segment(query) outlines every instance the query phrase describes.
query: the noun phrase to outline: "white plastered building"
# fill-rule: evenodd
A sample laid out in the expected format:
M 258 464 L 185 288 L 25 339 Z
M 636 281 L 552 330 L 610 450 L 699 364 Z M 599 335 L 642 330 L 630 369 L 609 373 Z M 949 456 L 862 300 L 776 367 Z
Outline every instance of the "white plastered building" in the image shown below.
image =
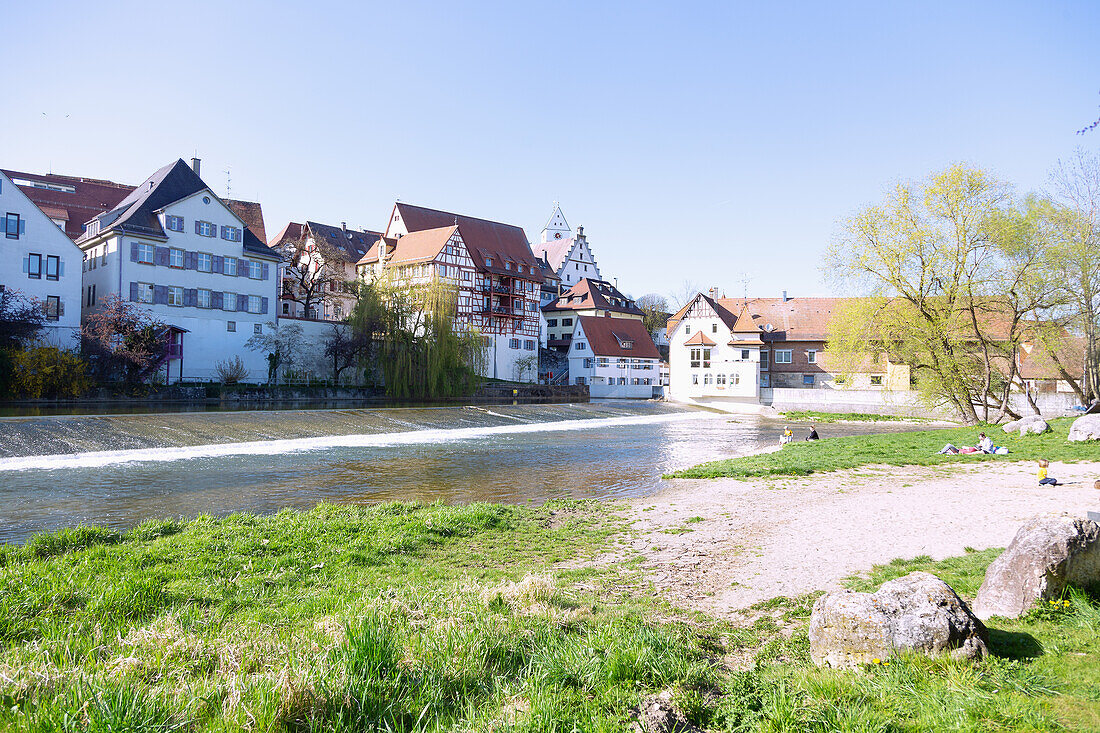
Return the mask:
M 590 396 L 596 398 L 650 399 L 658 395 L 660 390 L 660 355 L 642 321 L 602 316 L 578 316 L 568 351 L 570 380 L 575 384 L 588 385 Z
M 47 317 L 39 339 L 44 343 L 68 349 L 77 349 L 81 309 L 81 284 L 80 265 L 82 254 L 60 227 L 37 206 L 4 174 L 0 172 L 0 289 L 19 293 L 41 305 Z
M 247 382 L 267 379 L 267 355 L 246 347 L 248 340 L 276 322 L 278 254 L 267 247 L 182 159 L 157 171 L 111 211 L 90 220 L 77 244 L 83 252 L 83 308 L 86 315 L 94 312 L 108 295 L 116 295 L 147 310 L 152 318 L 172 328 L 172 337 L 159 369 L 169 382 L 184 380 L 217 380 L 217 364 L 240 356 L 249 372 Z
M 560 279 L 563 287 L 571 287 L 583 279 L 602 280 L 599 268 L 583 230 L 583 226 L 579 227 L 575 236 L 565 219 L 559 207 L 556 203 L 554 209 L 541 234 L 540 241 L 531 246 L 536 257 L 545 260 Z

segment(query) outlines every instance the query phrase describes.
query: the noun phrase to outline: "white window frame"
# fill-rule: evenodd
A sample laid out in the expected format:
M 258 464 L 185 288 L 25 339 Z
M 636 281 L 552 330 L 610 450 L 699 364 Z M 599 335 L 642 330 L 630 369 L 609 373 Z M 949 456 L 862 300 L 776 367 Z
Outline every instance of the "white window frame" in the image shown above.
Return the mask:
M 262 263 L 254 260 L 245 260 L 248 264 L 248 275 L 249 279 L 259 280 L 262 279 Z
M 248 312 L 252 314 L 260 314 L 262 309 L 262 297 L 258 295 L 248 295 Z
M 138 303 L 152 304 L 154 300 L 154 295 L 155 289 L 153 283 L 137 282 Z
M 168 263 L 170 267 L 181 269 L 185 267 L 185 252 L 183 249 L 173 247 L 169 249 L 169 259 Z
M 807 362 L 810 364 L 817 364 L 817 350 L 807 350 Z
M 237 312 L 237 293 L 225 291 L 223 294 L 223 305 L 222 310 L 229 312 Z
M 791 364 L 793 352 L 791 349 L 775 349 L 775 357 L 774 364 Z
M 182 216 L 172 215 L 166 215 L 165 228 L 170 231 L 179 232 L 183 232 L 185 224 L 184 218 Z M 173 224 L 177 224 L 177 226 L 173 226 Z
M 152 244 L 139 242 L 137 245 L 137 262 L 141 264 L 146 264 L 153 265 L 155 261 L 155 246 Z M 143 254 L 147 252 L 148 254 L 148 259 L 143 258 Z
M 217 237 L 218 229 L 217 225 L 212 222 L 199 220 L 197 223 L 197 228 L 196 233 L 200 236 L 211 238 Z
M 238 262 L 237 258 L 231 257 L 225 257 L 223 260 L 223 274 L 230 276 L 237 276 Z
M 174 307 L 183 307 L 185 294 L 183 286 L 167 286 L 167 305 Z
M 196 290 L 196 307 L 206 309 L 212 308 L 212 291 L 208 289 L 203 289 L 201 288 Z
M 204 272 L 208 273 L 212 272 L 213 255 L 211 253 L 201 252 L 196 253 L 196 270 L 200 272 Z

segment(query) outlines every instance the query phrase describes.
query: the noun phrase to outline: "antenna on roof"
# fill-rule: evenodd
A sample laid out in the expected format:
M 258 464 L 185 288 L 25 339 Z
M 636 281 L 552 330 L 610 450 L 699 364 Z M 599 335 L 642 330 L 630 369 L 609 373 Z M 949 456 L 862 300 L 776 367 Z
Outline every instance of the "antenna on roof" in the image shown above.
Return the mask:
M 231 177 L 230 168 L 227 167 L 226 171 L 222 171 L 226 174 L 226 199 L 231 199 Z
M 746 306 L 747 304 L 747 287 L 751 279 L 747 272 L 742 272 L 741 277 L 739 281 L 742 285 L 743 295 L 743 299 Z

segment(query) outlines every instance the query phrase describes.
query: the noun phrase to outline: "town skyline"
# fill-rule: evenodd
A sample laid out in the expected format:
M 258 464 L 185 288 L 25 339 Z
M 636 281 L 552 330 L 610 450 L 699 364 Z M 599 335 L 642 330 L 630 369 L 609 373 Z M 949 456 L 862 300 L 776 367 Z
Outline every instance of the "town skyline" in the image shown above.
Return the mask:
M 828 11 L 803 6 L 782 10 L 706 7 L 690 18 L 646 7 L 624 17 L 606 8 L 505 9 L 476 6 L 455 17 L 423 7 L 321 5 L 302 13 L 276 3 L 265 14 L 198 2 L 184 17 L 151 15 L 125 4 L 97 10 L 96 25 L 113 27 L 128 42 L 90 47 L 81 41 L 92 15 L 73 3 L 65 13 L 27 5 L 11 9 L 11 23 L 47 29 L 59 43 L 34 79 L 16 77 L 9 92 L 24 101 L 0 120 L 0 137 L 21 142 L 4 150 L 5 168 L 103 178 L 136 185 L 156 166 L 197 155 L 215 192 L 261 203 L 271 230 L 306 219 L 379 231 L 394 200 L 519 224 L 533 242 L 557 200 L 573 228 L 584 225 L 595 252 L 635 297 L 651 292 L 668 295 L 687 280 L 732 291 L 747 277 L 749 295 L 832 295 L 816 266 L 839 221 L 899 179 L 916 179 L 957 160 L 986 168 L 1026 190 L 1043 188 L 1049 168 L 1079 145 L 1095 149 L 1095 136 L 1075 134 L 1096 118 L 1100 96 L 1090 73 L 1100 56 L 1089 36 L 1100 15 L 1089 3 L 1064 3 L 1051 8 L 981 3 L 962 9 L 874 9 L 856 4 Z M 141 88 L 158 105 L 137 113 L 126 105 L 94 104 L 117 76 L 125 88 Z M 0 59 L 10 67 L 35 52 L 28 33 L 0 48 Z M 203 28 L 247 28 L 231 43 Z M 174 23 L 171 34 L 146 31 L 158 18 Z M 464 39 L 457 54 L 442 50 L 453 37 Z M 786 267 L 774 267 L 775 252 L 789 254 Z M 701 283 L 698 272 L 722 273 Z

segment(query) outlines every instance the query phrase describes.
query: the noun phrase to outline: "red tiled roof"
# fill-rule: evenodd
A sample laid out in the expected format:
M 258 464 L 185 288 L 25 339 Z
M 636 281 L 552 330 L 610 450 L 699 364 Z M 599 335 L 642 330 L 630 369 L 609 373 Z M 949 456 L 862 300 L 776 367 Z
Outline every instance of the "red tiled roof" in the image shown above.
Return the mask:
M 578 322 L 588 340 L 592 353 L 597 356 L 637 358 L 644 359 L 660 359 L 660 355 L 642 321 L 630 319 L 590 316 L 579 316 Z M 632 342 L 631 348 L 624 348 L 623 342 Z
M 816 298 L 752 298 L 747 300 L 740 298 L 727 298 L 713 299 L 701 294 L 731 331 L 740 332 L 761 331 L 767 333 L 775 333 L 788 341 L 806 340 L 819 341 L 827 339 L 829 322 L 837 308 L 851 299 L 826 297 Z M 690 302 L 668 320 L 667 330 L 670 334 L 690 307 Z
M 523 229 L 516 226 L 398 202 L 395 207 L 409 233 L 430 229 L 437 229 L 457 225 L 477 270 L 509 276 L 522 275 L 528 279 L 537 280 L 541 278 L 538 262 L 532 252 Z M 492 265 L 486 265 L 486 258 L 491 258 Z M 505 267 L 506 262 L 511 262 L 511 269 Z M 516 267 L 523 267 L 522 273 Z
M 223 199 L 224 203 L 244 222 L 246 227 L 263 243 L 267 243 L 266 231 L 261 204 L 257 202 Z
M 642 316 L 643 312 L 635 305 L 634 301 L 628 298 L 609 282 L 587 278 L 583 278 L 565 292 L 556 300 L 543 307 L 543 311 L 580 310 L 596 308 L 613 312 Z
M 702 331 L 698 331 L 684 342 L 687 345 L 691 345 L 714 346 L 715 342 L 708 337 Z
M 387 251 L 386 260 L 390 263 L 403 263 L 424 262 L 434 260 L 441 252 L 457 229 L 461 233 L 461 227 L 451 226 L 412 232 L 396 240 L 387 240 Z M 378 261 L 378 246 L 372 246 L 368 252 L 356 264 L 370 264 Z
M 1021 378 L 1029 380 L 1038 379 L 1064 379 L 1055 362 L 1042 345 L 1025 342 L 1019 352 L 1019 373 Z M 1080 379 L 1082 375 L 1085 346 L 1085 339 L 1066 334 L 1061 340 L 1056 350 L 1058 359 L 1062 366 L 1074 379 Z
M 135 187 L 106 180 L 54 174 L 40 174 L 3 170 L 5 174 L 38 206 L 52 219 L 65 219 L 65 234 L 75 241 L 83 234 L 83 225 L 99 214 L 114 209 Z M 64 191 L 54 190 L 33 185 L 19 184 L 23 181 L 66 187 Z

